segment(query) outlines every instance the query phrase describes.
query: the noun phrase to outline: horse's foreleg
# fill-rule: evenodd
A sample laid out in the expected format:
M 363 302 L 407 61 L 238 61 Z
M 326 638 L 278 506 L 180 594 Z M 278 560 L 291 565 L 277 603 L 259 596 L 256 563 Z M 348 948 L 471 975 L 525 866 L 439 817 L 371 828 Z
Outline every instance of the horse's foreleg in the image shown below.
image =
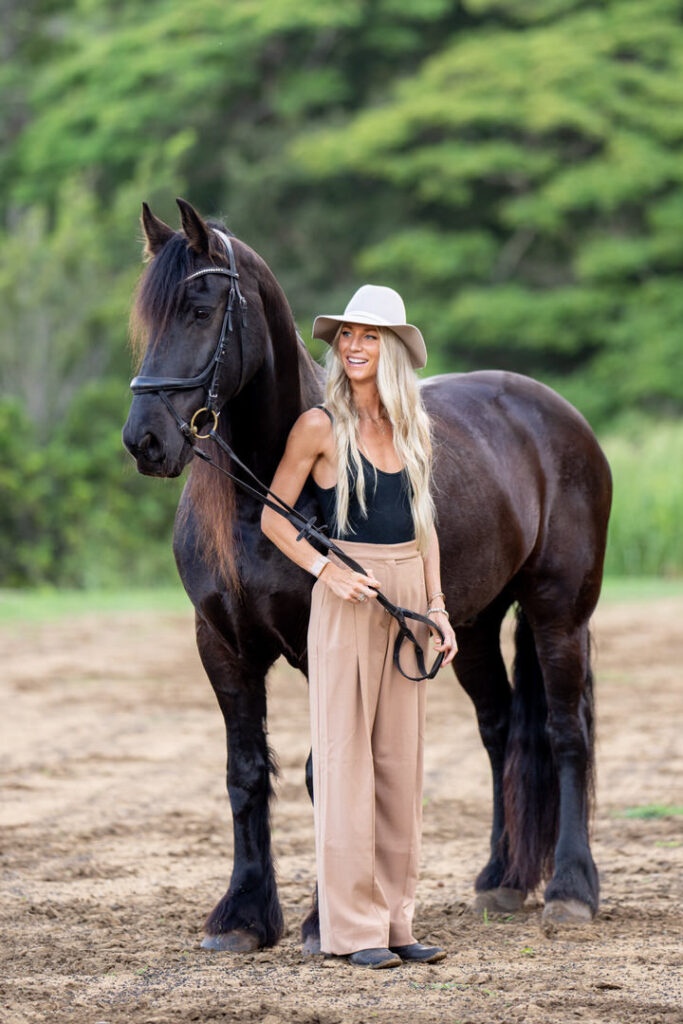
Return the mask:
M 283 917 L 278 899 L 271 854 L 269 810 L 273 764 L 266 738 L 266 700 L 265 673 L 233 656 L 208 625 L 198 619 L 197 636 L 199 651 L 225 720 L 228 747 L 227 784 L 233 819 L 234 843 L 233 869 L 228 891 L 209 915 L 205 923 L 206 934 L 201 946 L 208 949 L 244 952 L 276 944 L 283 934 Z
M 461 627 L 457 630 L 458 650 L 454 665 L 459 681 L 474 703 L 481 737 L 491 762 L 493 789 L 493 816 L 490 840 L 490 857 L 475 881 L 475 909 L 493 912 L 509 912 L 519 910 L 527 893 L 511 887 L 500 885 L 508 869 L 508 849 L 504 838 L 505 822 L 503 798 L 503 778 L 510 714 L 511 692 L 506 670 L 500 650 L 499 633 L 505 608 L 502 604 L 497 607 L 492 607 L 478 617 L 474 625 Z
M 597 910 L 599 897 L 599 878 L 589 845 L 589 805 L 592 791 L 593 747 L 593 701 L 587 625 L 576 628 L 536 624 L 534 630 L 538 657 L 542 669 L 548 706 L 547 729 L 555 767 L 559 800 L 558 831 L 554 854 L 554 871 L 545 891 L 544 920 L 561 922 L 589 920 Z

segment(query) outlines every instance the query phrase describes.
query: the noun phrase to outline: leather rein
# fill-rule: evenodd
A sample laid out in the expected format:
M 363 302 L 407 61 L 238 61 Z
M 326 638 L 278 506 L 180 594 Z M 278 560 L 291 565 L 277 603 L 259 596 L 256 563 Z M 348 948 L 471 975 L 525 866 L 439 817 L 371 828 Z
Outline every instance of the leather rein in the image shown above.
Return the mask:
M 215 274 L 230 277 L 230 286 L 217 345 L 209 362 L 203 371 L 194 377 L 184 378 L 137 376 L 131 381 L 130 388 L 134 395 L 157 394 L 170 413 L 187 444 L 191 446 L 194 454 L 230 479 L 245 492 L 286 519 L 298 529 L 297 541 L 306 538 L 331 552 L 352 570 L 367 576 L 366 570 L 317 527 L 315 515 L 308 519 L 269 489 L 239 458 L 233 450 L 217 432 L 220 411 L 219 400 L 222 378 L 230 337 L 234 335 L 242 356 L 242 331 L 246 326 L 246 301 L 239 288 L 239 278 L 232 243 L 227 235 L 214 229 L 226 248 L 230 268 L 216 266 L 197 271 L 184 278 L 184 284 L 204 276 Z M 424 615 L 396 605 L 377 589 L 377 601 L 398 623 L 399 631 L 394 645 L 393 660 L 399 672 L 407 679 L 417 681 L 434 678 L 441 665 L 445 652 L 438 652 L 430 669 L 426 668 L 423 650 L 406 620 L 421 622 L 437 632 L 443 642 L 445 636 L 438 624 Z M 191 390 L 205 388 L 206 404 L 195 411 L 189 422 L 185 421 L 171 402 L 168 393 Z M 196 441 L 210 438 L 238 467 L 252 478 L 258 489 L 214 461 L 210 454 L 197 446 Z M 413 676 L 404 671 L 400 663 L 400 650 L 405 638 L 413 644 L 419 675 Z M 197 421 L 206 414 L 212 423 L 208 433 L 201 433 Z M 244 361 L 242 357 L 241 378 L 244 373 Z

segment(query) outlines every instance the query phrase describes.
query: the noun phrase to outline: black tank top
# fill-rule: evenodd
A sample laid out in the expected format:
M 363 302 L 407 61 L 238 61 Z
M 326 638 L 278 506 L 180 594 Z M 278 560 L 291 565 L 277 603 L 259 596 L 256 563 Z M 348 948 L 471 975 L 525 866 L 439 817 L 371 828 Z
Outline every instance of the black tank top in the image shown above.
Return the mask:
M 328 528 L 328 537 L 366 543 L 400 543 L 415 539 L 415 533 L 410 502 L 410 482 L 405 468 L 391 474 L 376 468 L 377 482 L 375 487 L 374 465 L 361 453 L 365 484 L 367 519 L 362 515 L 355 489 L 355 477 L 349 468 L 349 532 L 343 535 L 338 532 L 336 521 L 336 487 L 322 488 L 310 477 L 319 503 L 323 519 Z M 323 405 L 318 405 L 330 418 L 333 423 L 332 414 Z

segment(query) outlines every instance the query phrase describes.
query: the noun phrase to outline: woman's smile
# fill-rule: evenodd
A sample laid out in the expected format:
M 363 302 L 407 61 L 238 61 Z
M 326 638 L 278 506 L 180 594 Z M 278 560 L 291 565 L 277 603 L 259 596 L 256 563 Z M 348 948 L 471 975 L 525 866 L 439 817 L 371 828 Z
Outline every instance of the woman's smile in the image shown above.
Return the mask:
M 377 329 L 368 325 L 345 323 L 340 330 L 339 341 L 339 353 L 342 359 L 347 375 L 352 375 L 356 380 L 359 374 L 372 377 L 376 375 L 379 358 L 380 339 Z

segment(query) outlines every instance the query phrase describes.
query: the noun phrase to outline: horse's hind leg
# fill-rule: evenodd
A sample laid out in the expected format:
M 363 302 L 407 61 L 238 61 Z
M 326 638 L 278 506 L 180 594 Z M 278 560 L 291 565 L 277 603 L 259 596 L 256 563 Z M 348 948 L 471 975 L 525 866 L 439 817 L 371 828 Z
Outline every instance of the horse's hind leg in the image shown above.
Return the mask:
M 317 884 L 313 894 L 311 909 L 302 923 L 301 930 L 302 950 L 305 955 L 320 954 L 320 932 L 318 898 Z M 306 763 L 306 785 L 312 804 L 314 800 L 313 781 L 313 770 L 312 751 L 310 751 Z
M 593 777 L 593 701 L 588 628 L 587 621 L 577 626 L 570 616 L 548 620 L 531 606 L 529 612 L 538 658 L 542 671 L 547 704 L 547 728 L 557 781 L 558 814 L 553 873 L 545 891 L 544 919 L 560 922 L 589 920 L 597 910 L 599 897 L 598 873 L 589 847 L 589 816 Z
M 459 681 L 474 703 L 481 737 L 491 762 L 493 789 L 493 817 L 490 841 L 490 858 L 475 881 L 475 909 L 507 913 L 519 910 L 527 893 L 510 885 L 501 885 L 508 871 L 508 848 L 504 837 L 505 823 L 503 796 L 503 781 L 506 747 L 510 717 L 511 691 L 506 669 L 500 650 L 500 626 L 510 601 L 502 595 L 476 618 L 473 624 L 459 627 L 457 631 L 458 651 L 454 665 Z
M 232 810 L 234 837 L 234 855 L 232 875 L 228 891 L 209 915 L 205 923 L 206 935 L 201 945 L 206 949 L 245 952 L 278 943 L 284 929 L 282 913 L 278 899 L 271 854 L 269 810 L 273 764 L 266 740 L 266 698 L 265 673 L 233 656 L 210 627 L 198 619 L 197 640 L 200 654 L 225 720 L 228 746 L 227 785 Z

